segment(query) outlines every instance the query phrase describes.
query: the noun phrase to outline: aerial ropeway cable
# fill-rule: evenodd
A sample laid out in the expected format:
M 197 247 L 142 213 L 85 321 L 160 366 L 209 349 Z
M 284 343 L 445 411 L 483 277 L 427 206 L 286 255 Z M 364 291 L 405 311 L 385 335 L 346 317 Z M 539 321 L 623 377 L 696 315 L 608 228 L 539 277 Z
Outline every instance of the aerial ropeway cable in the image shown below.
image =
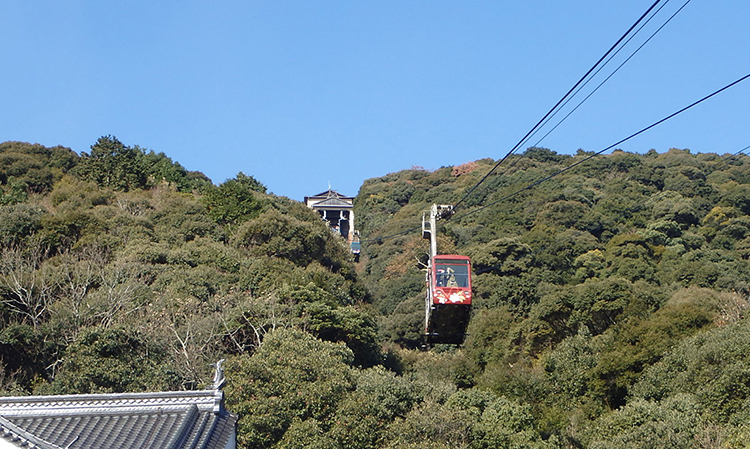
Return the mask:
M 536 147 L 547 137 L 553 132 L 569 117 L 592 96 L 608 81 L 647 44 L 670 22 L 689 4 L 691 0 L 686 0 L 686 2 L 676 11 L 659 27 L 619 65 L 583 99 L 538 140 L 531 146 Z M 667 4 L 665 3 L 639 29 L 638 32 Z M 547 124 L 560 110 L 559 108 L 543 125 Z M 602 69 L 598 69 L 594 74 L 584 85 L 588 83 Z M 632 36 L 617 52 L 623 49 L 632 38 Z M 573 98 L 572 96 L 561 106 L 565 106 Z M 585 86 L 581 86 L 574 95 L 576 95 Z M 607 62 L 608 63 L 615 55 L 612 55 Z
M 630 135 L 601 150 L 590 155 L 558 171 L 540 179 L 520 189 L 497 200 L 462 215 L 458 219 L 471 215 L 497 203 L 507 200 L 527 190 L 553 178 L 578 166 L 591 159 L 617 147 L 621 144 L 651 129 L 688 110 L 730 88 L 749 78 L 750 78 L 750 73 L 713 92 L 673 113 Z
M 626 44 L 630 40 L 628 37 L 639 24 L 645 20 L 662 0 L 656 0 L 638 19 L 605 53 L 586 73 L 553 107 L 499 162 L 453 206 L 454 209 L 458 208 L 473 191 L 477 188 L 511 155 L 531 136 L 537 131 L 539 127 L 555 114 L 557 109 L 563 104 L 570 100 L 568 98 L 577 93 L 577 89 L 588 82 L 589 75 L 593 72 L 598 73 L 597 67 L 605 65 L 610 61 L 606 58 L 614 52 L 619 52 L 617 48 L 624 40 Z M 415 226 L 406 230 L 371 239 L 362 239 L 361 243 L 381 242 L 389 239 L 408 234 L 419 229 L 421 226 Z M 660 7 L 654 14 L 658 13 L 661 9 Z M 642 27 L 635 32 L 641 31 Z M 666 0 L 665 5 L 670 1 Z M 636 52 L 645 44 L 644 43 Z M 651 20 L 652 17 L 646 20 Z
M 602 81 L 562 118 L 548 131 L 531 146 L 538 147 L 541 142 L 553 132 L 568 118 L 576 111 L 608 81 L 648 43 L 680 12 L 692 1 L 688 0 L 676 11 L 658 28 Z M 542 128 L 540 127 L 547 124 L 594 78 L 635 36 L 638 33 L 642 30 L 669 1 L 667 0 L 646 22 L 642 24 L 634 34 L 626 40 L 624 44 L 601 65 L 570 97 L 563 102 L 561 106 L 542 123 L 543 124 L 527 137 L 520 146 L 522 146 Z M 517 157 L 506 170 L 514 166 L 522 159 Z M 487 178 L 485 176 L 472 190 L 472 191 Z M 468 192 L 464 198 L 469 195 Z
M 459 201 L 455 203 L 454 208 L 458 208 L 494 171 L 522 146 L 525 141 L 538 130 L 547 119 L 554 114 L 563 103 L 577 90 L 602 63 L 610 54 L 614 52 L 617 48 L 631 33 L 651 12 L 662 0 L 656 0 L 636 21 L 605 53 L 566 93 L 524 136 L 518 143 L 490 169 L 488 173 L 484 175 L 477 184 L 472 187 Z
M 465 337 L 469 320 L 472 296 L 471 287 L 471 263 L 467 256 L 439 254 L 437 250 L 436 232 L 438 219 L 451 217 L 455 211 L 454 206 L 434 204 L 428 213 L 431 219 L 427 220 L 423 214 L 422 227 L 423 237 L 431 239 L 430 254 L 426 275 L 427 291 L 425 309 L 425 344 L 441 343 L 448 344 L 461 344 Z M 561 174 L 641 134 L 713 97 L 750 77 L 748 74 L 679 110 L 611 145 L 576 162 L 550 175 L 540 179 L 506 196 L 460 216 L 459 219 L 470 215 L 513 197 Z M 741 152 L 750 147 L 745 147 Z
M 461 344 L 465 337 L 470 314 L 471 300 L 471 263 L 468 257 L 454 254 L 438 254 L 436 245 L 437 219 L 448 218 L 455 213 L 455 209 L 465 201 L 492 173 L 545 124 L 559 112 L 559 108 L 568 103 L 590 80 L 589 75 L 596 70 L 595 74 L 601 70 L 600 64 L 606 59 L 605 65 L 612 59 L 607 58 L 638 25 L 662 0 L 656 0 L 651 6 L 627 31 L 519 142 L 453 206 L 445 206 L 433 205 L 430 213 L 431 219 L 427 225 L 423 215 L 422 236 L 431 239 L 430 254 L 426 276 L 427 290 L 425 309 L 425 341 L 428 345 L 435 343 Z M 552 174 L 544 177 L 506 196 L 458 217 L 462 218 L 480 211 L 488 207 L 511 198 L 531 188 L 555 177 L 651 129 L 713 97 L 750 77 L 748 74 L 679 110 L 615 143 Z M 601 83 L 545 135 L 542 140 L 604 84 L 692 0 L 687 0 L 683 5 Z M 362 240 L 362 242 L 377 242 L 407 234 L 420 228 L 416 226 L 407 230 L 373 239 Z M 746 147 L 738 153 L 743 152 L 750 147 Z
M 657 126 L 683 113 L 746 80 L 750 77 L 749 73 L 715 91 L 653 123 L 606 147 L 558 171 L 533 182 L 528 185 L 501 198 L 457 217 L 459 219 L 471 215 L 500 202 L 505 201 L 519 194 L 524 191 L 536 186 L 574 168 L 595 157 L 600 155 Z M 406 230 L 386 236 L 373 239 L 363 240 L 363 242 L 371 242 L 380 241 L 398 236 L 407 234 L 420 228 L 420 226 L 416 226 Z M 736 154 L 741 153 L 750 148 L 750 146 L 737 152 Z M 452 210 L 455 211 L 455 205 Z

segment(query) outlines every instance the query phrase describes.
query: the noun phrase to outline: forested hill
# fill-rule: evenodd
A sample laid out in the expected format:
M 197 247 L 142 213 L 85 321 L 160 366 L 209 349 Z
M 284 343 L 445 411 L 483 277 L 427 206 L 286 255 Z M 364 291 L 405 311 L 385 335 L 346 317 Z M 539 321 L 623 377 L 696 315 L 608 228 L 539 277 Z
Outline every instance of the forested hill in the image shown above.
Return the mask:
M 432 171 L 412 169 L 365 181 L 354 203 L 363 242 L 362 258 L 355 265 L 345 243 L 300 202 L 267 194 L 265 186 L 244 173 L 217 186 L 199 172 L 191 172 L 164 155 L 105 136 L 80 156 L 68 149 L 15 142 L 0 143 L 0 317 L 0 389 L 3 394 L 53 394 L 207 388 L 213 362 L 226 357 L 227 408 L 240 414 L 239 443 L 248 448 L 530 448 L 741 447 L 750 439 L 750 324 L 745 317 L 750 279 L 750 157 L 694 153 L 684 150 L 639 155 L 620 152 L 591 159 L 538 185 L 533 184 L 590 155 L 567 156 L 536 147 L 510 159 L 464 202 L 452 219 L 440 221 L 440 252 L 471 255 L 474 266 L 475 305 L 465 345 L 420 350 L 427 243 L 415 228 L 431 203 L 455 204 L 496 162 L 488 159 Z
M 750 324 L 745 318 L 750 290 L 750 160 L 746 155 L 692 154 L 687 149 L 641 155 L 622 152 L 592 158 L 584 150 L 571 157 L 544 148 L 532 148 L 507 160 L 475 191 L 462 202 L 453 217 L 439 222 L 439 253 L 470 255 L 474 265 L 474 308 L 465 345 L 459 350 L 443 348 L 446 365 L 434 373 L 466 393 L 490 392 L 511 402 L 495 408 L 476 405 L 472 436 L 486 438 L 485 419 L 514 419 L 514 437 L 497 444 L 471 440 L 468 447 L 511 447 L 524 431 L 539 432 L 541 447 L 645 447 L 698 447 L 717 447 L 747 440 L 747 425 L 750 414 Z M 424 315 L 424 268 L 427 262 L 428 242 L 420 237 L 421 215 L 432 204 L 456 204 L 497 162 L 489 159 L 434 170 L 410 169 L 365 181 L 354 204 L 364 243 L 361 271 L 372 297 L 382 340 L 407 348 L 419 348 Z M 534 446 L 527 441 L 516 447 Z

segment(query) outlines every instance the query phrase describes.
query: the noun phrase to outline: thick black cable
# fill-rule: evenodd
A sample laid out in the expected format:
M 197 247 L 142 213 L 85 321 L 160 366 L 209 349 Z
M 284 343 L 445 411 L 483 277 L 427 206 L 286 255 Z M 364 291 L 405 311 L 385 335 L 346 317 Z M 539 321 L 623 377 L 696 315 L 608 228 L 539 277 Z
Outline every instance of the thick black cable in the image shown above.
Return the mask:
M 633 138 L 663 123 L 734 86 L 750 77 L 750 73 L 748 74 L 679 110 L 628 136 L 611 145 L 572 164 L 532 183 L 499 199 L 466 213 L 455 218 L 458 220 L 474 214 L 494 205 L 507 200 L 517 195 L 576 167 Z M 404 231 L 386 236 L 373 239 L 362 240 L 362 242 L 379 242 L 388 239 L 407 234 L 421 227 L 422 226 L 416 226 Z M 748 145 L 737 153 L 738 154 L 750 148 Z
M 746 146 L 746 147 L 733 154 L 735 156 L 745 152 L 746 150 L 750 149 L 750 146 Z
M 555 130 L 610 79 L 628 62 L 680 12 L 684 9 L 691 0 L 688 0 L 674 13 L 632 53 L 609 75 L 594 89 L 568 113 L 551 129 L 532 146 L 537 147 L 545 138 Z M 557 111 L 548 118 L 542 126 L 546 125 L 561 109 L 569 103 L 569 101 L 583 89 L 626 45 L 654 18 L 669 1 L 669 0 L 658 9 L 610 58 L 589 79 L 567 100 L 563 104 Z M 514 160 L 506 171 L 516 165 L 524 156 Z M 537 130 L 530 137 L 536 134 Z
M 724 91 L 745 80 L 750 77 L 750 73 L 706 96 L 646 127 L 613 144 L 554 173 L 530 184 L 520 189 L 497 200 L 455 218 L 460 219 L 478 212 L 498 203 L 505 201 L 525 191 L 557 176 L 593 158 L 602 154 L 631 139 L 680 114 Z
M 372 239 L 366 239 L 360 240 L 361 243 L 378 242 L 389 239 L 397 237 L 403 235 L 405 235 L 413 231 L 421 228 L 421 224 L 420 226 L 416 226 L 403 231 L 385 236 Z
M 533 145 L 535 147 L 539 145 L 545 138 L 555 130 L 587 100 L 595 93 L 631 59 L 673 19 L 679 13 L 689 4 L 691 0 L 688 0 L 674 13 L 629 56 L 609 75 L 594 89 L 552 128 Z
M 529 138 L 533 137 L 540 129 L 546 125 L 577 95 L 630 43 L 656 16 L 669 2 L 668 0 L 658 8 L 609 58 L 575 91 L 541 126 Z M 570 112 L 556 124 L 554 128 L 548 132 L 532 146 L 535 147 L 545 138 L 586 101 L 629 61 L 642 48 L 663 28 L 671 21 L 674 16 L 684 8 L 691 0 L 687 0 L 687 2 L 663 24 L 621 64 L 608 76 Z M 520 146 L 525 146 L 527 140 Z
M 511 155 L 519 148 L 522 144 L 560 105 L 573 92 L 578 88 L 599 65 L 602 61 L 606 59 L 608 55 L 614 51 L 619 45 L 631 32 L 662 0 L 656 0 L 648 9 L 610 48 L 586 73 L 532 128 L 501 160 L 497 162 L 493 168 L 454 205 L 454 210 L 480 185 Z

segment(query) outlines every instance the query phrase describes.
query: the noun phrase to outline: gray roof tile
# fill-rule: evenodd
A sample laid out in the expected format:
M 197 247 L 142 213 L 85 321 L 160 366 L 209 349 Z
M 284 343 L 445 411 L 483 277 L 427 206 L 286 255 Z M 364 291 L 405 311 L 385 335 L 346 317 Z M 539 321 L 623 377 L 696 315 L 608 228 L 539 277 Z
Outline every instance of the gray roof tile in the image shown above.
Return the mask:
M 0 398 L 0 437 L 22 447 L 46 449 L 59 448 L 107 448 L 118 449 L 145 448 L 204 449 L 223 448 L 234 433 L 237 417 L 223 408 L 223 393 L 218 389 L 207 391 L 50 396 Z

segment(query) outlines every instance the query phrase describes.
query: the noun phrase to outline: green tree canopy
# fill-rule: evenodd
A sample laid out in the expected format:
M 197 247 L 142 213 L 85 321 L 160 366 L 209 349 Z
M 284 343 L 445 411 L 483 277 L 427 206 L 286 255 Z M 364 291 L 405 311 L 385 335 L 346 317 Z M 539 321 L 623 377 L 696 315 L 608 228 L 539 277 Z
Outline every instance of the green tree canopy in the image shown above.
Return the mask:
M 239 172 L 235 178 L 228 180 L 217 187 L 208 190 L 203 199 L 209 214 L 217 223 L 228 224 L 257 217 L 267 203 L 258 193 L 266 193 L 266 187 L 252 177 Z

